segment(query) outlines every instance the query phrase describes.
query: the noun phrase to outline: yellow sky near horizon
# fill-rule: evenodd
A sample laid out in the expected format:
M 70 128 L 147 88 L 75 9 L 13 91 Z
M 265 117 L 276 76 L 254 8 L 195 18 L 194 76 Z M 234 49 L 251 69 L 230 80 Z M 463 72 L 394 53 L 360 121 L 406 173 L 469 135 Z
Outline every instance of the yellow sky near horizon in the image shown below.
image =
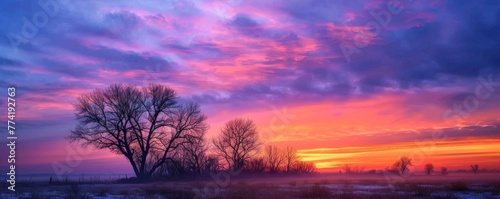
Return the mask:
M 454 170 L 464 169 L 468 170 L 470 164 L 479 164 L 481 168 L 492 169 L 498 170 L 500 165 L 500 139 L 472 139 L 470 140 L 450 140 L 437 142 L 429 141 L 374 146 L 358 147 L 326 148 L 315 148 L 298 150 L 299 155 L 303 161 L 311 161 L 316 163 L 317 168 L 321 171 L 337 171 L 344 168 L 346 164 L 353 166 L 363 167 L 367 170 L 376 169 L 384 169 L 390 166 L 402 156 L 406 156 L 413 159 L 413 166 L 410 168 L 415 171 L 422 171 L 425 164 L 432 163 L 436 169 L 443 167 Z

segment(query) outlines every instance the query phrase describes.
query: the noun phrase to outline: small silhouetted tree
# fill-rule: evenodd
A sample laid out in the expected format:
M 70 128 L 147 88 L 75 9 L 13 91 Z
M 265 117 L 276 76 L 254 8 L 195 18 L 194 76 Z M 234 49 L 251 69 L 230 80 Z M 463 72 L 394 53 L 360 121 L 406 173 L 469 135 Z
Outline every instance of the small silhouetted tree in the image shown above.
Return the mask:
M 189 169 L 183 156 L 180 150 L 176 150 L 172 152 L 174 153 L 169 155 L 169 159 L 157 169 L 155 171 L 153 174 L 156 177 L 165 177 L 176 176 L 181 175 L 186 173 L 190 170 Z
M 285 159 L 284 153 L 282 153 L 282 151 L 275 146 L 270 145 L 266 147 L 265 154 L 267 159 L 267 163 L 269 170 L 269 172 L 274 173 L 278 172 L 280 169 Z
M 477 173 L 479 169 L 479 165 L 477 164 L 473 164 L 475 165 L 470 165 L 471 169 L 471 170 L 474 174 L 478 174 Z
M 284 153 L 285 159 L 284 166 L 285 164 L 285 171 L 287 172 L 291 172 L 293 165 L 297 160 L 298 159 L 297 154 L 297 150 L 289 146 L 288 145 L 285 149 Z
M 442 167 L 441 170 L 441 174 L 443 175 L 447 175 L 448 173 L 448 171 L 446 167 Z
M 364 166 L 356 166 L 358 165 L 352 166 L 348 164 L 345 164 L 344 167 L 345 173 L 349 174 L 358 173 L 363 173 L 364 171 Z
M 212 140 L 214 146 L 218 154 L 226 161 L 229 170 L 238 170 L 243 169 L 244 165 L 251 157 L 251 155 L 255 154 L 258 150 L 260 146 L 258 138 L 258 134 L 255 125 L 251 119 L 245 119 L 237 118 L 227 122 L 221 130 L 220 134 L 216 138 Z
M 393 169 L 397 170 L 400 174 L 406 174 L 404 173 L 409 172 L 409 166 L 412 166 L 412 159 L 407 157 L 401 157 L 400 160 L 399 160 L 393 164 Z
M 205 155 L 205 161 L 203 165 L 204 166 L 203 171 L 205 173 L 219 171 L 223 169 L 220 163 L 219 158 L 217 155 Z
M 256 157 L 258 158 L 251 158 L 245 166 L 245 170 L 248 171 L 258 173 L 263 173 L 267 167 L 267 165 L 265 159 L 261 157 Z
M 183 158 L 187 167 L 190 172 L 199 174 L 204 172 L 207 166 L 205 164 L 209 163 L 207 155 L 208 146 L 204 139 L 206 131 L 206 128 L 195 132 L 196 136 L 187 137 L 185 142 L 182 146 L 182 152 Z M 179 111 L 180 115 L 179 117 L 186 117 L 193 112 L 191 110 L 199 110 L 198 105 L 196 104 L 190 103 Z
M 344 169 L 345 173 L 350 174 L 348 173 L 352 173 L 351 166 L 349 164 L 345 164 L 344 167 Z
M 313 162 L 297 161 L 296 161 L 293 166 L 293 171 L 297 173 L 312 173 L 316 171 L 316 167 L 314 163 Z
M 428 163 L 428 165 L 427 163 L 424 167 L 424 169 L 427 175 L 431 175 L 434 170 L 434 168 L 433 164 Z
M 177 150 L 190 139 L 200 136 L 200 132 L 206 130 L 206 116 L 202 114 L 197 104 L 193 103 L 185 105 L 179 104 L 176 92 L 169 87 L 159 84 L 151 84 L 143 88 L 124 84 L 114 84 L 104 89 L 97 89 L 90 93 L 84 94 L 78 98 L 75 107 L 78 124 L 68 137 L 71 142 L 79 142 L 84 146 L 91 146 L 101 149 L 108 149 L 112 152 L 125 156 L 131 165 L 137 177 L 141 179 L 148 178 L 161 166 L 168 163 L 177 164 L 173 157 Z

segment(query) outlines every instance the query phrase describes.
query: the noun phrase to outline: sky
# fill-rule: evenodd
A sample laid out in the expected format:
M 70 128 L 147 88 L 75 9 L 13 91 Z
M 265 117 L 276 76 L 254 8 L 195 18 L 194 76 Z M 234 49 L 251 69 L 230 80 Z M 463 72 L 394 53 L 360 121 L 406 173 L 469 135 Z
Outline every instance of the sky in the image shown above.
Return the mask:
M 161 83 L 175 89 L 183 99 L 197 101 L 207 116 L 210 127 L 207 137 L 215 136 L 226 121 L 239 117 L 252 119 L 257 125 L 261 140 L 266 145 L 291 146 L 297 149 L 302 160 L 315 162 L 320 171 L 336 171 L 346 164 L 360 166 L 370 169 L 384 169 L 402 156 L 409 156 L 415 161 L 412 170 L 423 170 L 424 163 L 433 163 L 437 168 L 445 166 L 452 170 L 468 169 L 470 164 L 479 164 L 481 168 L 500 169 L 500 55 L 500 1 L 493 1 L 345 0 L 332 1 L 310 0 L 183 0 L 161 1 L 60 1 L 50 0 L 32 1 L 6 0 L 0 7 L 0 63 L 1 107 L 7 107 L 7 87 L 16 86 L 17 169 L 19 173 L 133 173 L 125 158 L 104 150 L 82 149 L 64 139 L 76 124 L 73 106 L 78 96 L 115 83 L 125 83 L 142 86 L 152 83 Z M 2 138 L 1 157 L 7 157 L 6 139 Z M 6 118 L 2 116 L 0 128 L 6 129 Z M 1 168 L 7 163 L 0 161 Z

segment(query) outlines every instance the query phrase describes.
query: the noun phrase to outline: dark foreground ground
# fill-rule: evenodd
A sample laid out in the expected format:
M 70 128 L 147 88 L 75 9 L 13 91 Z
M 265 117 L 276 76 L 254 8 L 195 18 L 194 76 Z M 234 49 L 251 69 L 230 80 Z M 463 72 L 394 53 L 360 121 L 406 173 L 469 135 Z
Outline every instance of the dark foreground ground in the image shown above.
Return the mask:
M 495 198 L 500 198 L 500 173 L 481 173 L 476 175 L 469 173 L 452 173 L 446 176 L 440 175 L 427 176 L 423 175 L 414 175 L 403 177 L 392 175 L 375 174 L 369 175 L 323 174 L 317 174 L 305 176 L 281 176 L 277 175 L 255 176 L 235 176 L 220 174 L 214 178 L 209 178 L 201 180 L 180 180 L 164 182 L 134 183 L 120 183 L 116 182 L 92 183 L 62 182 L 51 185 L 45 182 L 19 183 L 15 193 L 7 190 L 6 185 L 0 193 L 0 198 L 146 198 L 221 198 L 233 199 L 245 198 L 252 199 L 311 198 L 378 198 L 382 199 L 399 198 L 476 198 L 480 199 Z

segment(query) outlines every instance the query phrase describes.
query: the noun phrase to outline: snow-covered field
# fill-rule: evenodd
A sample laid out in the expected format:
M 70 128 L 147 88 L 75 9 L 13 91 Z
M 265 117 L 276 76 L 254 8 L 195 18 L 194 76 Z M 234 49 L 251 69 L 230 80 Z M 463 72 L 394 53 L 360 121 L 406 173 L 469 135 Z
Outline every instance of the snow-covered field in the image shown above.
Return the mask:
M 0 192 L 0 198 L 141 198 L 269 198 L 273 199 L 286 198 L 461 198 L 476 198 L 480 199 L 487 198 L 500 198 L 500 173 L 486 173 L 475 175 L 467 173 L 461 174 L 451 174 L 447 176 L 408 176 L 395 181 L 388 180 L 387 176 L 381 175 L 363 175 L 317 174 L 310 176 L 257 176 L 245 177 L 241 176 L 231 179 L 207 179 L 200 181 L 191 180 L 126 184 L 112 182 L 96 184 L 88 183 L 84 184 L 70 183 L 63 183 L 52 185 L 43 182 L 29 183 L 21 183 L 17 186 L 17 190 L 14 194 L 6 189 Z

